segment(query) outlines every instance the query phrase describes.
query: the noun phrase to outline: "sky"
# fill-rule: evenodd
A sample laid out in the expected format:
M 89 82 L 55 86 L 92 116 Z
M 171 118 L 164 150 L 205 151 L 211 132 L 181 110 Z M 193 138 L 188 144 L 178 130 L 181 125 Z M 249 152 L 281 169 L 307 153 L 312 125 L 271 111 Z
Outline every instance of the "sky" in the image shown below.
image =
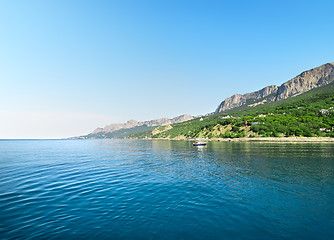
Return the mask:
M 87 134 L 96 128 L 133 119 L 141 121 L 166 117 L 170 118 L 183 114 L 200 115 L 213 112 L 225 98 L 237 93 L 242 94 L 260 89 L 268 85 L 279 85 L 306 70 L 334 61 L 334 19 L 333 15 L 334 1 L 265 0 L 261 1 L 167 0 L 122 0 L 114 1 L 90 0 L 39 0 L 0 0 L 0 139 L 63 138 Z

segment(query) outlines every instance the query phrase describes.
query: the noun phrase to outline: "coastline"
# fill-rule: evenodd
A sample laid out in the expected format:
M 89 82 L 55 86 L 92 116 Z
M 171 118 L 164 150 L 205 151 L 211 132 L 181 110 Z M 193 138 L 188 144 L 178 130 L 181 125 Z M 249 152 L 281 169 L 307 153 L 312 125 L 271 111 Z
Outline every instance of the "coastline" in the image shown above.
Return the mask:
M 290 143 L 299 142 L 321 142 L 326 143 L 326 142 L 330 143 L 334 143 L 334 138 L 324 137 L 263 137 L 261 138 L 221 138 L 203 139 L 183 138 L 158 138 L 146 139 L 149 140 L 178 140 L 193 141 L 197 140 L 206 141 L 227 142 L 286 142 L 292 142 Z

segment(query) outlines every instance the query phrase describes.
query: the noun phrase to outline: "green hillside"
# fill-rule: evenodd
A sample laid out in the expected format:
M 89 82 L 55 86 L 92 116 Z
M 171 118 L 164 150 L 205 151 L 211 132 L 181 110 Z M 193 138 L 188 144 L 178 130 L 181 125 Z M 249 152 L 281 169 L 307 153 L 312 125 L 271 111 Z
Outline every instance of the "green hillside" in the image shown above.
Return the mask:
M 319 137 L 329 136 L 333 137 L 334 117 L 334 83 L 311 90 L 306 93 L 280 101 L 271 103 L 267 103 L 254 107 L 244 106 L 226 111 L 225 114 L 199 118 L 169 126 L 162 126 L 157 128 L 152 132 L 139 133 L 129 136 L 133 138 L 143 138 L 147 137 L 154 138 L 203 138 L 266 137 L 278 137 L 301 136 L 310 137 L 312 136 Z M 234 116 L 230 118 L 223 118 L 229 115 Z
M 157 127 L 150 127 L 146 125 L 142 125 L 144 126 L 139 126 L 131 128 L 117 130 L 113 132 L 109 133 L 104 133 L 104 132 L 93 134 L 91 134 L 87 135 L 87 138 L 94 138 L 98 139 L 109 138 L 125 138 L 132 134 L 142 133 L 148 131 L 150 132 L 156 128 Z

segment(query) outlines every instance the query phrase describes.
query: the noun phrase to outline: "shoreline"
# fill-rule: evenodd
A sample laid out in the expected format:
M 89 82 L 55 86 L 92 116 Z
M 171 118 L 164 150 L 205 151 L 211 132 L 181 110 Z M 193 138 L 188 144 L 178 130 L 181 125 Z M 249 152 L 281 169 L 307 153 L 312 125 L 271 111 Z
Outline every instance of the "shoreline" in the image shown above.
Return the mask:
M 298 142 L 321 142 L 325 143 L 326 142 L 330 143 L 334 143 L 334 138 L 324 137 L 264 137 L 262 138 L 217 138 L 207 139 L 199 138 L 201 139 L 187 138 L 174 139 L 172 138 L 159 138 L 145 139 L 148 140 L 174 140 L 181 141 L 179 140 L 188 141 L 193 141 L 197 140 L 204 141 L 227 142 L 293 142 L 291 143 Z

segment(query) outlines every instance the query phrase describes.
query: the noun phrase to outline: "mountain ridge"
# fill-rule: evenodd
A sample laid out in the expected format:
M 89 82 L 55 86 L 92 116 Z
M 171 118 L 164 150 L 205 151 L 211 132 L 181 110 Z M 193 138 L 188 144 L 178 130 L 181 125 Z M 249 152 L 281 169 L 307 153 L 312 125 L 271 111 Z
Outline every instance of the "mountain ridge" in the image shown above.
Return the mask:
M 151 120 L 140 122 L 139 122 L 135 120 L 130 120 L 125 123 L 118 123 L 106 125 L 105 127 L 101 128 L 97 128 L 92 132 L 86 135 L 78 137 L 74 137 L 75 139 L 78 138 L 92 138 L 104 136 L 113 136 L 110 134 L 121 130 L 130 129 L 132 129 L 138 127 L 146 126 L 147 127 L 154 127 L 163 126 L 176 123 L 179 123 L 193 119 L 194 117 L 188 114 L 184 114 L 170 119 L 168 118 L 162 118 Z
M 328 84 L 334 81 L 334 62 L 330 63 L 327 63 L 315 68 L 305 71 L 288 81 L 283 83 L 279 87 L 275 85 L 267 86 L 257 91 L 244 94 L 235 94 L 221 102 L 217 108 L 214 113 L 216 114 L 223 113 L 228 110 L 245 105 L 254 106 L 268 102 L 274 102 L 289 98 L 306 92 L 314 88 L 323 86 Z

